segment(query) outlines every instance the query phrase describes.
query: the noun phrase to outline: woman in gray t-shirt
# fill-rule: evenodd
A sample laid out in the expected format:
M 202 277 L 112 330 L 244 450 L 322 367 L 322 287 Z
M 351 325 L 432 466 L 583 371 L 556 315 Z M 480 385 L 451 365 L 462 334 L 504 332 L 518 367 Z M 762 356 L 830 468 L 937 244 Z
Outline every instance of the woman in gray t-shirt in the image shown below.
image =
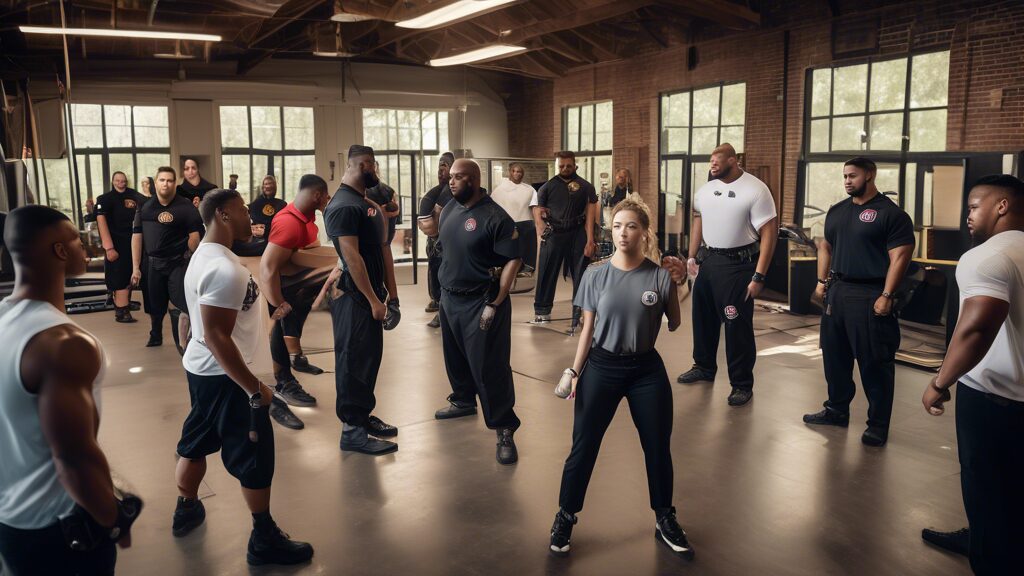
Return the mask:
M 673 276 L 681 276 L 683 265 L 678 259 L 667 258 L 661 267 L 645 257 L 647 247 L 653 240 L 648 213 L 642 205 L 627 200 L 618 204 L 613 211 L 612 235 L 616 251 L 609 261 L 592 266 L 584 273 L 575 303 L 583 310 L 583 328 L 573 367 L 565 371 L 572 377 L 570 398 L 575 398 L 573 444 L 563 470 L 558 511 L 552 528 L 550 550 L 555 555 L 568 555 L 572 528 L 581 509 L 603 436 L 623 397 L 627 399 L 645 454 L 651 505 L 656 515 L 656 538 L 678 554 L 692 558 L 693 551 L 677 521 L 672 503 L 673 473 L 670 446 L 673 412 L 672 392 L 665 366 L 654 345 L 664 317 L 668 318 L 670 332 L 680 326 L 680 311 Z

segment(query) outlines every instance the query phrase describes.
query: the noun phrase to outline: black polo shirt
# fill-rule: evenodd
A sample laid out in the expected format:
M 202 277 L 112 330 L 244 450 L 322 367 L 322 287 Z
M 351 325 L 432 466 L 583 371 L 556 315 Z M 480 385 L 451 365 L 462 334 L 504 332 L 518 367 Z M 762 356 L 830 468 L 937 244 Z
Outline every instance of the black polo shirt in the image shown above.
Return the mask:
M 145 251 L 149 256 L 159 258 L 173 258 L 183 256 L 188 248 L 188 237 L 193 231 L 202 235 L 205 231 L 199 212 L 188 199 L 176 194 L 167 207 L 160 203 L 158 196 L 154 196 L 147 200 L 137 212 L 133 232 L 142 234 Z
M 195 198 L 197 197 L 202 200 L 206 192 L 217 188 L 217 186 L 202 178 L 200 178 L 199 184 L 194 186 L 184 179 L 181 184 L 178 185 L 176 191 L 177 195 L 183 196 L 191 202 Z
M 435 205 L 439 206 L 443 209 L 453 199 L 448 182 L 444 184 L 436 186 L 430 190 L 422 198 L 420 203 L 418 216 L 422 217 L 431 215 Z
M 112 190 L 96 198 L 96 215 L 105 217 L 108 229 L 111 235 L 121 238 L 130 238 L 133 232 L 135 218 L 137 210 L 149 199 L 133 189 L 127 188 L 123 193 Z
M 383 251 L 387 236 L 387 231 L 382 211 L 377 204 L 349 186 L 342 184 L 332 198 L 324 212 L 326 232 L 331 239 L 342 262 L 343 272 L 339 287 L 360 300 L 365 300 L 351 276 L 341 248 L 340 238 L 355 235 L 358 239 L 358 250 L 365 264 L 371 288 L 382 302 L 386 296 Z
M 549 222 L 558 231 L 576 228 L 585 223 L 586 213 L 589 204 L 599 202 L 594 186 L 576 174 L 568 181 L 556 176 L 544 184 L 538 191 L 538 206 L 549 209 Z
M 487 195 L 469 209 L 456 201 L 448 204 L 440 214 L 439 237 L 446 252 L 439 271 L 439 279 L 441 287 L 459 292 L 482 290 L 491 283 L 491 268 L 504 266 L 509 261 L 520 257 L 518 234 L 515 224 L 505 210 Z
M 825 238 L 832 247 L 831 269 L 847 278 L 863 280 L 885 279 L 890 263 L 888 251 L 896 247 L 915 244 L 913 223 L 907 213 L 884 194 L 880 193 L 863 205 L 854 204 L 850 197 L 832 206 L 828 211 L 825 222 Z
M 252 201 L 249 205 L 250 218 L 253 224 L 265 226 L 264 238 L 269 238 L 273 217 L 281 210 L 287 206 L 287 202 L 281 199 L 260 194 L 258 198 Z
M 400 211 L 400 205 L 396 202 L 394 189 L 382 182 L 377 185 L 366 190 L 366 196 L 375 202 L 383 208 L 387 205 L 393 202 L 398 206 Z M 388 230 L 387 237 L 387 245 L 391 244 L 396 233 L 396 227 L 400 214 L 388 219 L 387 226 Z

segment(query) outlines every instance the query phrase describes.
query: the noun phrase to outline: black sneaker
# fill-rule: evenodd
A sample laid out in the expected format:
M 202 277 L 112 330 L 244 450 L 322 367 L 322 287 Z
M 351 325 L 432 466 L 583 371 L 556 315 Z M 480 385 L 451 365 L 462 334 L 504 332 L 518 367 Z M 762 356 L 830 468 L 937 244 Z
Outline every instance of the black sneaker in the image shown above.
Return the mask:
M 438 302 L 435 300 L 430 300 L 428 304 L 425 308 L 425 313 L 434 313 L 438 312 L 439 308 Z
M 163 341 L 161 335 L 155 335 L 151 333 L 148 341 L 145 347 L 157 347 L 162 346 Z
M 350 451 L 375 456 L 383 455 L 397 451 L 398 447 L 397 443 L 377 439 L 369 436 L 366 427 L 355 427 L 344 431 L 343 432 L 340 443 L 340 449 L 343 451 Z
M 533 324 L 546 324 L 551 322 L 551 314 L 536 314 L 534 319 Z
M 478 412 L 475 404 L 470 404 L 453 401 L 449 395 L 449 406 L 435 411 L 435 419 L 447 419 L 456 418 L 474 415 Z
M 675 508 L 673 507 L 666 513 L 657 519 L 655 536 L 658 541 L 666 545 L 675 553 L 689 559 L 694 558 L 694 551 L 689 544 L 685 533 L 677 522 Z
M 728 404 L 733 407 L 742 406 L 748 403 L 752 397 L 752 390 L 748 388 L 733 387 L 728 399 Z
M 702 381 L 713 382 L 715 379 L 716 372 L 712 370 L 708 370 L 698 366 L 694 365 L 690 370 L 680 375 L 677 379 L 677 383 L 688 384 Z
M 826 408 L 821 411 L 816 413 L 803 415 L 803 420 L 806 424 L 815 425 L 826 425 L 842 427 L 848 427 L 850 415 Z
M 514 431 L 510 428 L 501 428 L 497 430 L 496 458 L 498 462 L 503 465 L 510 465 L 516 463 L 518 459 L 517 449 L 513 437 Z
M 293 369 L 300 372 L 315 375 L 323 374 L 324 370 L 316 366 L 309 363 L 308 358 L 304 355 L 296 355 L 291 362 Z
M 287 428 L 295 430 L 300 430 L 304 428 L 304 424 L 302 420 L 295 416 L 286 403 L 281 400 L 275 395 L 272 400 L 269 410 L 270 416 L 279 424 Z
M 440 315 L 436 314 L 435 315 L 430 322 L 428 322 L 427 326 L 433 328 L 439 328 L 440 326 L 439 316 Z
M 922 538 L 927 542 L 942 549 L 965 556 L 969 556 L 970 533 L 969 528 L 964 528 L 951 532 L 942 532 L 931 529 L 922 529 Z
M 556 556 L 567 556 L 570 551 L 570 540 L 573 527 L 578 521 L 576 516 L 560 509 L 556 514 L 554 522 L 551 529 L 550 553 Z
M 286 565 L 297 564 L 309 561 L 312 557 L 314 552 L 312 546 L 308 543 L 291 540 L 287 534 L 275 525 L 267 534 L 261 534 L 253 530 L 248 543 L 247 561 L 249 565 L 258 565 L 273 564 Z
M 311 407 L 316 405 L 316 399 L 305 391 L 296 379 L 291 379 L 277 382 L 274 395 L 281 400 L 292 406 L 305 407 Z
M 134 323 L 138 321 L 131 315 L 130 307 L 126 307 L 121 308 L 119 307 L 115 309 L 115 321 L 119 323 Z
M 863 434 L 861 439 L 863 444 L 875 447 L 880 447 L 886 445 L 888 430 L 885 428 L 873 426 L 869 426 Z
M 397 427 L 386 423 L 377 417 L 370 415 L 366 427 L 368 434 L 379 437 L 395 437 L 398 433 Z
M 181 537 L 186 535 L 203 523 L 205 519 L 205 509 L 203 503 L 198 499 L 189 501 L 179 496 L 173 516 L 172 529 L 172 534 L 176 537 Z

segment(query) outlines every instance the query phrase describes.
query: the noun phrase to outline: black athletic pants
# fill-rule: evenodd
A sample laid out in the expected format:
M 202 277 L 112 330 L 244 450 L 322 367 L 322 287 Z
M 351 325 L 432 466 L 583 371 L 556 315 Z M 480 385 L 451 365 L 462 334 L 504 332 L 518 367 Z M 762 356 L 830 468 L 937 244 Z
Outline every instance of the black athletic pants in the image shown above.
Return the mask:
M 383 352 L 383 322 L 374 320 L 369 305 L 361 295 L 344 293 L 330 302 L 335 348 L 336 412 L 341 422 L 356 426 L 365 427 L 376 402 L 374 391 Z
M 282 319 L 274 323 L 270 335 L 270 351 L 273 362 L 287 369 L 291 368 L 290 356 L 284 338 L 288 337 L 301 338 L 304 325 L 311 310 L 312 306 L 322 287 L 330 270 L 322 271 L 317 271 L 310 269 L 294 275 L 281 277 L 281 289 L 283 297 L 292 307 L 292 311 Z M 275 312 L 276 308 L 268 303 L 269 312 L 272 316 Z
M 730 383 L 733 387 L 751 389 L 754 382 L 753 373 L 756 357 L 756 349 L 753 330 L 753 318 L 754 300 L 747 298 L 747 288 L 756 269 L 756 254 L 746 261 L 719 254 L 709 254 L 702 264 L 693 286 L 692 307 L 693 331 L 693 355 L 695 364 L 706 370 L 717 371 L 717 356 L 722 324 L 725 324 L 726 353 Z
M 634 424 L 639 434 L 645 457 L 651 508 L 655 510 L 672 506 L 673 484 L 673 467 L 670 443 L 673 421 L 672 393 L 665 367 L 659 354 L 653 349 L 647 353 L 627 356 L 612 354 L 599 347 L 590 349 L 588 359 L 577 385 L 574 410 L 573 443 L 571 451 L 564 465 L 559 500 L 560 507 L 567 512 L 575 514 L 581 510 L 603 437 L 623 397 L 627 399 Z
M 846 414 L 857 389 L 852 377 L 854 359 L 858 364 L 862 384 L 869 403 L 867 425 L 888 429 L 893 406 L 895 357 L 900 341 L 900 331 L 897 317 L 893 314 L 885 317 L 875 316 L 874 305 L 884 287 L 873 284 L 858 284 L 845 281 L 835 281 L 829 288 L 820 327 L 820 339 L 829 398 L 824 405 L 831 410 Z
M 428 293 L 431 300 L 439 302 L 441 297 L 441 291 L 439 279 L 439 271 L 442 259 L 441 250 L 437 240 L 428 237 L 427 244 L 428 266 Z
M 117 552 L 114 542 L 107 542 L 88 552 L 74 552 L 67 544 L 59 524 L 55 523 L 44 528 L 30 530 L 16 529 L 0 523 L 0 553 L 5 567 L 4 576 L 105 576 L 114 574 Z
M 448 398 L 457 404 L 474 405 L 479 395 L 486 426 L 491 429 L 508 428 L 517 429 L 521 424 L 514 411 L 515 393 L 510 360 L 511 338 L 511 302 L 508 298 L 497 308 L 495 317 L 488 331 L 479 330 L 479 318 L 486 303 L 485 295 L 455 295 L 443 289 L 440 311 L 443 353 L 447 373 L 453 392 Z
M 148 277 L 147 285 L 150 308 L 151 332 L 153 336 L 162 337 L 162 323 L 168 309 L 168 302 L 172 303 L 180 311 L 187 314 L 187 305 L 184 294 L 184 276 L 188 265 L 184 259 L 176 259 L 170 260 L 157 258 L 150 256 L 147 269 L 143 274 Z M 177 325 L 172 327 L 172 333 L 177 334 Z
M 524 264 L 536 268 L 537 262 L 537 246 L 536 225 L 533 220 L 515 222 L 519 237 L 520 254 Z
M 1024 403 L 982 392 L 960 383 L 956 395 L 956 424 L 963 499 L 970 529 L 970 565 L 977 576 L 1020 574 L 1021 569 L 1020 547 L 1024 540 L 1024 493 L 1021 489 L 1021 482 L 1024 477 Z
M 567 268 L 573 285 L 572 297 L 574 301 L 584 271 L 590 260 L 583 255 L 587 240 L 585 224 L 575 228 L 565 231 L 552 233 L 541 245 L 538 266 L 534 307 L 536 315 L 547 315 L 551 312 L 559 278 Z

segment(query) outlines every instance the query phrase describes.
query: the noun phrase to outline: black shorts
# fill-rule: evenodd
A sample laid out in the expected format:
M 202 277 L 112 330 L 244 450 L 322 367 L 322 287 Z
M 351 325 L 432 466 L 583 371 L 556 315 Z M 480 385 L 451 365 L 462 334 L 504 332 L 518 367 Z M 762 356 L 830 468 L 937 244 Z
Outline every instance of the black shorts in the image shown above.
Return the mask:
M 112 262 L 104 258 L 104 274 L 105 284 L 108 290 L 113 291 L 123 290 L 129 288 L 133 267 L 131 245 L 131 237 L 121 238 L 114 236 L 112 239 L 113 246 L 118 255 L 118 259 Z
M 200 459 L 220 450 L 223 463 L 228 472 L 240 481 L 244 488 L 256 490 L 270 487 L 275 468 L 274 436 L 269 416 L 269 407 L 262 407 L 255 411 L 250 408 L 246 392 L 226 375 L 210 376 L 199 376 L 186 371 L 191 401 L 191 410 L 183 425 L 182 435 L 177 447 L 178 456 L 190 459 Z M 253 416 L 258 437 L 256 442 L 250 441 L 249 432 Z

